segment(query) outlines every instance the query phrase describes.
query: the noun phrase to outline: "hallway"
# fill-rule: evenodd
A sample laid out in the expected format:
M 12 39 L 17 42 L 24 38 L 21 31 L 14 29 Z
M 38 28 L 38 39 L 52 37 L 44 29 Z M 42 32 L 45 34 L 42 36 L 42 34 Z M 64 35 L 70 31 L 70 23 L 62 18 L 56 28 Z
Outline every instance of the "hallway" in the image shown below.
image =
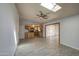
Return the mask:
M 34 39 L 27 40 L 21 41 L 21 42 L 18 47 L 16 51 L 15 56 L 79 56 L 79 51 L 66 46 L 62 45 L 59 47 L 58 48 L 56 42 L 55 38 L 46 39 L 44 38 L 36 38 Z

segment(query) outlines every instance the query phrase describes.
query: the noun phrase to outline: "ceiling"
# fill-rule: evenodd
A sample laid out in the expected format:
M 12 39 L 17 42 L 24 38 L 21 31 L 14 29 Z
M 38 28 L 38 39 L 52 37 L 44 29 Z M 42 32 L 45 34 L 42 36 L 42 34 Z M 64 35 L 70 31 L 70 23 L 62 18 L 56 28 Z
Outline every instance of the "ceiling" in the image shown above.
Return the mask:
M 58 3 L 58 5 L 59 5 L 63 8 L 59 10 L 60 11 L 54 12 L 49 10 L 41 6 L 40 7 L 40 3 L 17 3 L 16 6 L 20 16 L 21 20 L 27 20 L 39 23 L 45 23 L 49 21 L 59 19 L 65 17 L 71 16 L 74 15 L 79 14 L 79 4 L 77 3 Z M 43 13 L 51 12 L 50 13 L 49 15 L 48 13 L 48 19 L 43 19 L 39 20 L 41 19 L 35 15 L 39 13 L 39 11 L 43 11 Z

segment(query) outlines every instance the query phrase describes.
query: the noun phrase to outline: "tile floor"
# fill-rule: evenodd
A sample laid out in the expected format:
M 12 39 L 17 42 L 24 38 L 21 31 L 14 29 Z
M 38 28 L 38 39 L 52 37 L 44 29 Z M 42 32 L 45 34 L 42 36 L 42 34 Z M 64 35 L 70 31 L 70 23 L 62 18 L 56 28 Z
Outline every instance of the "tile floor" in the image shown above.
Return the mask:
M 18 46 L 16 51 L 15 56 L 79 56 L 79 51 L 69 47 L 62 45 L 59 46 L 61 47 L 57 47 L 56 40 L 52 38 L 52 39 L 39 38 L 35 38 L 35 39 L 26 40 L 22 40 L 20 44 Z

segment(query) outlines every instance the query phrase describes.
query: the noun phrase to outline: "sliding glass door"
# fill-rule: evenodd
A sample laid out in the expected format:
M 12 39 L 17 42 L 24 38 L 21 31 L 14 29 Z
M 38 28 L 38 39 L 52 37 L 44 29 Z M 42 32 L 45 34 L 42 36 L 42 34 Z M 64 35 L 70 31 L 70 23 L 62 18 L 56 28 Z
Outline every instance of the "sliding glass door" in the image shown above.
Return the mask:
M 48 37 L 55 36 L 56 32 L 55 25 L 47 25 L 46 28 L 46 37 Z
M 57 45 L 60 45 L 60 34 L 59 36 L 60 32 L 60 24 L 58 23 L 54 23 L 56 24 L 46 25 L 46 38 L 49 40 L 54 40 L 54 43 L 57 42 Z

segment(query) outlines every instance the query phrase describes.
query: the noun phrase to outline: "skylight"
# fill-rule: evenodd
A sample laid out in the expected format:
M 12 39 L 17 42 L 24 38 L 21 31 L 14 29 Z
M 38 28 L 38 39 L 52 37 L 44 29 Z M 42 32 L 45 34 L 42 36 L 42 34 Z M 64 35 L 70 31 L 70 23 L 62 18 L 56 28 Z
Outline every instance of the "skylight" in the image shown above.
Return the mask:
M 41 3 L 41 7 L 42 6 L 54 12 L 55 12 L 61 9 L 61 6 L 60 6 L 55 3 Z

